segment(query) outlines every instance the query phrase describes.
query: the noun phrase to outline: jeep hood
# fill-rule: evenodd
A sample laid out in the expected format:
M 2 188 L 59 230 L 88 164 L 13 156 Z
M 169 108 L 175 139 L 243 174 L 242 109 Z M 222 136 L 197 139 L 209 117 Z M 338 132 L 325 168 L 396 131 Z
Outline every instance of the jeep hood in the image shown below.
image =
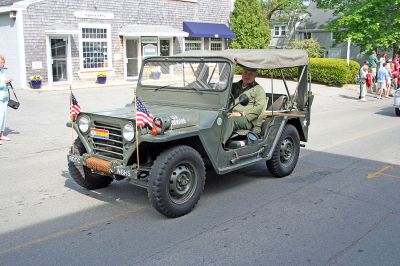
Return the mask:
M 176 107 L 159 106 L 145 105 L 154 117 L 169 117 L 171 120 L 172 128 L 177 128 L 188 127 L 202 124 L 205 126 L 209 123 L 210 127 L 217 117 L 217 113 L 215 111 L 201 110 L 195 110 L 186 108 Z M 130 104 L 122 108 L 110 110 L 109 111 L 93 112 L 92 114 L 111 117 L 133 120 L 135 120 L 134 105 Z

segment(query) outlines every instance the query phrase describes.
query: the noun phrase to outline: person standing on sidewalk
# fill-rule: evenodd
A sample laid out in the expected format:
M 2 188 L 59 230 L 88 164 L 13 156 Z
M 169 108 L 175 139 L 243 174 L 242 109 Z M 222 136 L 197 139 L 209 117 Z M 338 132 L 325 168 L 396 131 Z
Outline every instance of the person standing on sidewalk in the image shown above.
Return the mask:
M 364 102 L 366 101 L 366 97 L 365 99 L 366 93 L 366 83 L 369 66 L 369 64 L 367 60 L 360 69 L 359 74 L 360 92 L 360 94 L 359 99 Z
M 379 62 L 378 58 L 377 57 L 376 52 L 374 49 L 371 54 L 368 58 L 367 60 L 368 60 L 371 73 L 372 73 L 374 79 L 376 78 L 377 72 L 377 65 Z
M 383 63 L 383 67 L 380 68 L 378 72 L 377 77 L 378 85 L 376 93 L 376 98 L 381 99 L 382 99 L 382 94 L 384 94 L 385 96 L 386 85 L 388 74 L 387 70 L 386 69 L 386 63 Z
M 6 121 L 8 102 L 9 98 L 9 94 L 7 85 L 10 81 L 6 76 L 4 67 L 5 63 L 5 59 L 4 56 L 0 55 L 0 145 L 2 140 L 7 141 L 11 140 L 10 139 L 4 135 Z

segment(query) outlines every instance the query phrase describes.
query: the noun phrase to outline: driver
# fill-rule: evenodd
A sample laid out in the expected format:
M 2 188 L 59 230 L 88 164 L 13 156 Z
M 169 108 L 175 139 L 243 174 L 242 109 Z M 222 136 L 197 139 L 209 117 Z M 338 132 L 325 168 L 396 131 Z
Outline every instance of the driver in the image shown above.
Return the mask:
M 232 84 L 232 93 L 235 100 L 236 105 L 228 116 L 228 118 L 225 130 L 223 137 L 223 145 L 225 145 L 227 141 L 235 130 L 250 130 L 263 110 L 263 108 L 266 104 L 266 97 L 264 89 L 258 84 L 255 80 L 257 74 L 256 69 L 244 67 L 242 71 L 242 79 L 238 82 Z M 238 104 L 239 100 L 239 96 L 242 94 L 246 94 L 249 99 L 249 104 L 245 106 Z

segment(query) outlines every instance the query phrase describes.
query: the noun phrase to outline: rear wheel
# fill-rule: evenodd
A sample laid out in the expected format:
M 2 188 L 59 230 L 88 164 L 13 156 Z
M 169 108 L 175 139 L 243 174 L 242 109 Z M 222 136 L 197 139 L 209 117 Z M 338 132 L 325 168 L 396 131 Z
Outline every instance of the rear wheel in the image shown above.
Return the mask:
M 399 108 L 395 108 L 395 112 L 397 116 L 400 116 L 400 109 Z
M 148 192 L 149 198 L 156 210 L 168 217 L 177 217 L 182 216 L 188 213 L 194 208 L 198 201 L 204 188 L 205 180 L 205 167 L 201 156 L 197 151 L 190 147 L 181 145 L 176 147 L 171 148 L 164 151 L 157 157 L 150 172 Z
M 113 179 L 111 177 L 93 173 L 90 169 L 86 167 L 72 162 L 68 162 L 68 167 L 70 175 L 74 180 L 77 183 L 81 186 L 87 189 L 92 190 L 103 188 L 107 186 L 111 183 Z M 70 154 L 79 155 L 80 156 L 86 152 L 85 148 L 79 138 L 77 138 L 74 143 L 74 147 L 71 147 Z
M 297 163 L 299 155 L 300 147 L 300 138 L 297 129 L 293 125 L 287 124 L 285 127 L 274 151 L 271 159 L 266 162 L 267 166 L 269 170 L 274 176 L 279 177 L 283 177 L 291 174 L 295 167 Z

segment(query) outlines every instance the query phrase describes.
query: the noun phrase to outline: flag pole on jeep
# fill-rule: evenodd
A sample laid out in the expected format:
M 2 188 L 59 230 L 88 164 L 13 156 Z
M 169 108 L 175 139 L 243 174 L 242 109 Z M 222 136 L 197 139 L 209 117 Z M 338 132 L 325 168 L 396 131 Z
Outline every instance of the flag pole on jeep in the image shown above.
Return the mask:
M 136 144 L 137 160 L 137 171 L 139 172 L 140 167 L 139 164 L 139 153 L 138 132 L 137 115 L 137 100 L 136 89 L 134 89 L 134 102 L 135 120 L 135 140 Z

